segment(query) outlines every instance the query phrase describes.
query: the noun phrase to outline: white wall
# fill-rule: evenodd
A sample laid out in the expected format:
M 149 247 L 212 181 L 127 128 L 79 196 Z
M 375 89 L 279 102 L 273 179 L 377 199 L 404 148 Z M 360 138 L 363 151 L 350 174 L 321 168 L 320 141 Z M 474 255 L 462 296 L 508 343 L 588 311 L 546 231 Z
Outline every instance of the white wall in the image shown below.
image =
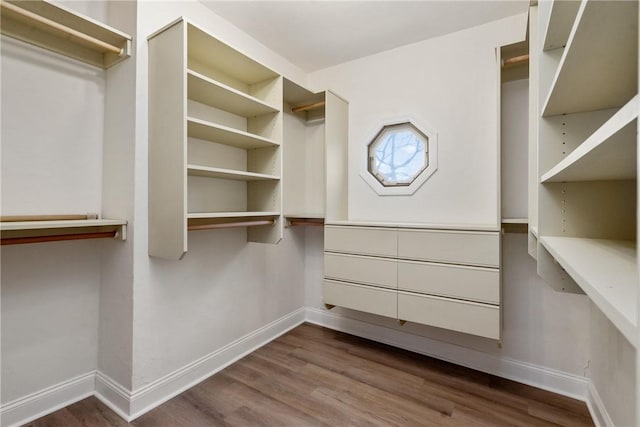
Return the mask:
M 484 225 L 497 227 L 498 219 L 498 124 L 497 119 L 499 100 L 495 48 L 524 38 L 526 14 L 402 47 L 309 74 L 309 84 L 316 89 L 329 88 L 349 101 L 349 198 L 349 219 L 415 222 L 456 225 Z M 381 197 L 358 175 L 366 170 L 366 147 L 383 123 L 408 116 L 438 133 L 438 169 L 413 196 L 393 196 Z
M 147 62 L 147 43 L 137 43 L 136 150 L 135 240 L 134 303 L 134 348 L 132 389 L 136 390 L 170 373 L 303 306 L 304 290 L 304 235 L 285 229 L 284 239 L 277 245 L 247 244 L 245 229 L 218 230 L 189 233 L 189 250 L 184 259 L 178 262 L 149 258 L 147 244 Z M 180 16 L 184 16 L 234 47 L 297 82 L 305 84 L 306 75 L 298 68 L 272 52 L 213 13 L 198 2 L 139 2 L 137 40 L 145 40 L 148 35 Z
M 8 38 L 2 37 L 2 124 L 1 129 L 2 151 L 1 179 L 2 183 L 2 214 L 100 213 L 101 208 L 103 119 L 105 95 L 104 72 L 97 69 Z M 96 369 L 97 355 L 101 241 L 59 242 L 34 245 L 4 246 L 1 254 L 2 404 Z M 70 7 L 98 19 L 105 18 L 105 4 L 98 2 L 73 2 Z
M 614 426 L 636 426 L 636 396 L 638 392 L 636 386 L 636 350 L 594 304 L 590 302 L 590 365 L 588 374 L 603 403 Z

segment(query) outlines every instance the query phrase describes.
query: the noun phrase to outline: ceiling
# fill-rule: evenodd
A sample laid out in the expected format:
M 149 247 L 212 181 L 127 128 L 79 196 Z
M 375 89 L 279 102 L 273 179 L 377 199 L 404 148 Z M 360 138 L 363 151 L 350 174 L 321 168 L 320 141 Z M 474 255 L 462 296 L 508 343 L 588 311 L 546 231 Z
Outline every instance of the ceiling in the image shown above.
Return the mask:
M 221 1 L 202 0 L 205 5 L 219 15 L 306 71 L 313 71 L 408 44 L 475 26 L 527 11 L 530 0 L 416 1 Z

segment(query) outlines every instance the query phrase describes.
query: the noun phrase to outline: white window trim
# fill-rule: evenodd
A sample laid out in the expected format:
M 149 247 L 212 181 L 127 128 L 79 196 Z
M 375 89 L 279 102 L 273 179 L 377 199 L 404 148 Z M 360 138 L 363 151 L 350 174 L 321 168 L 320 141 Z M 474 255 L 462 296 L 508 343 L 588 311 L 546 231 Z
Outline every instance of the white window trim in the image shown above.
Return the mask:
M 365 139 L 364 143 L 359 151 L 360 163 L 360 176 L 378 195 L 385 196 L 409 196 L 414 194 L 437 170 L 438 136 L 434 130 L 412 117 L 405 117 L 407 116 L 381 122 L 370 133 L 370 138 Z M 384 186 L 369 170 L 369 145 L 376 137 L 385 126 L 391 126 L 407 122 L 410 123 L 426 136 L 429 140 L 427 153 L 428 159 L 428 165 L 426 169 L 422 171 L 410 185 Z

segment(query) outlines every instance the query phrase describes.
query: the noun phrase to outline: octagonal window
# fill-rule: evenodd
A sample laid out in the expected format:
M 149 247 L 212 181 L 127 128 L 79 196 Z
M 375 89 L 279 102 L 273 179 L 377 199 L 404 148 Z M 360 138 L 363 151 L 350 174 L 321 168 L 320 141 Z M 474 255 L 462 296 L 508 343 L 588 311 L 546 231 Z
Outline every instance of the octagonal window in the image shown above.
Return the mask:
M 384 126 L 368 146 L 368 170 L 384 187 L 410 186 L 416 179 L 429 165 L 429 138 L 409 122 Z

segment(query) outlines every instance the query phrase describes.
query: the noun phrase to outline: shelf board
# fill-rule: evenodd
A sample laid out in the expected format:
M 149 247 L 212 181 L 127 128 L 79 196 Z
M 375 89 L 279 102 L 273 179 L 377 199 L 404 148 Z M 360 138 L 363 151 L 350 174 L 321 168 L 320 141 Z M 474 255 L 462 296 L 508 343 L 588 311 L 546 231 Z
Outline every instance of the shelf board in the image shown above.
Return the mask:
M 564 47 L 567 43 L 571 30 L 581 3 L 579 0 L 567 0 L 559 1 L 552 2 L 551 9 L 543 46 L 543 50 L 546 51 Z
M 200 139 L 245 149 L 250 149 L 266 147 L 271 147 L 281 145 L 273 140 L 225 126 L 191 117 L 187 117 L 187 133 L 189 137 Z
M 188 164 L 187 169 L 188 175 L 193 176 L 198 176 L 223 179 L 246 181 L 280 180 L 279 176 L 258 173 L 243 171 L 220 168 L 208 167 Z
M 131 48 L 131 36 L 78 13 L 42 0 L 28 1 L 11 1 L 3 0 L 0 27 L 2 34 L 83 62 L 95 66 L 105 69 L 129 57 Z
M 73 240 L 85 238 L 110 237 L 108 236 L 99 236 L 96 234 L 109 233 L 116 233 L 112 237 L 124 240 L 126 239 L 126 226 L 127 222 L 122 220 L 98 219 L 92 220 L 73 220 L 37 221 L 0 222 L 0 228 L 3 244 L 20 243 L 34 243 L 40 241 Z M 37 240 L 42 237 L 45 240 Z M 27 241 L 30 239 L 34 241 Z
M 635 347 L 637 344 L 637 334 L 638 276 L 636 243 L 631 241 L 541 236 L 540 242 L 606 316 Z
M 264 211 L 238 211 L 234 212 L 214 212 L 192 213 L 188 213 L 187 216 L 188 219 L 215 219 L 238 218 L 250 218 L 254 217 L 256 218 L 271 217 L 271 218 L 280 216 L 280 212 Z
M 543 117 L 619 107 L 631 99 L 638 91 L 637 71 L 638 67 L 638 1 L 621 1 L 607 2 L 591 0 L 584 0 L 581 5 L 546 101 L 543 110 Z
M 631 100 L 585 141 L 554 167 L 541 177 L 541 183 L 554 182 L 586 181 L 607 180 L 628 180 L 637 178 L 636 141 L 638 110 L 638 95 Z
M 227 75 L 232 76 L 246 84 L 250 85 L 268 80 L 277 78 L 278 74 L 244 54 L 211 36 L 207 32 L 190 22 L 187 22 L 188 52 L 189 59 L 193 59 L 210 68 L 216 69 Z
M 534 226 L 531 226 L 530 228 L 530 232 L 534 238 L 538 239 L 538 228 Z
M 258 99 L 236 89 L 207 77 L 192 70 L 187 70 L 187 74 L 188 98 L 195 101 L 229 112 L 244 117 L 252 117 L 265 114 L 278 112 L 278 109 Z

